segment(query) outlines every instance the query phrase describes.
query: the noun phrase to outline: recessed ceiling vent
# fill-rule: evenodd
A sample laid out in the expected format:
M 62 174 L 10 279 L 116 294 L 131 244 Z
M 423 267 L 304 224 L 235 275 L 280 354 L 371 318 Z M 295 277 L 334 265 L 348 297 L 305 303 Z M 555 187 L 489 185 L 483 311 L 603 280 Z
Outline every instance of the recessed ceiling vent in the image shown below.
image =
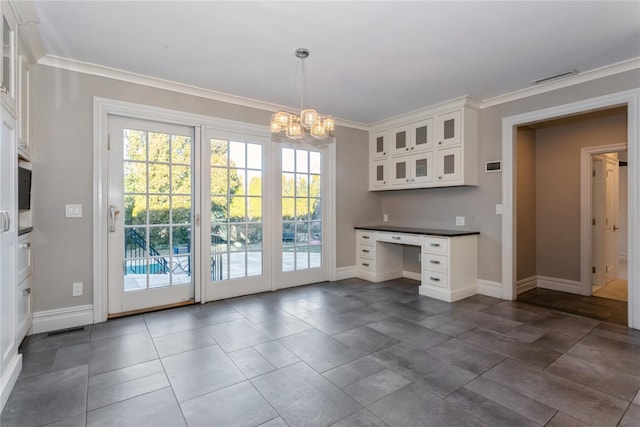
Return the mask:
M 572 76 L 579 74 L 577 70 L 571 70 L 566 72 L 565 72 L 545 77 L 529 82 L 532 84 L 540 84 Z

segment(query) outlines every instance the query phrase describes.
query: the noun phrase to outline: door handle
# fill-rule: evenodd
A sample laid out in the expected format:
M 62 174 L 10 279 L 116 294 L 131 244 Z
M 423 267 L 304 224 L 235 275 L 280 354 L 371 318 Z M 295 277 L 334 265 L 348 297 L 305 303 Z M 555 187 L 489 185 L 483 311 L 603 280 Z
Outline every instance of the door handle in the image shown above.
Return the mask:
M 614 225 L 613 227 L 613 231 L 615 231 L 619 229 L 620 228 Z
M 114 231 L 115 233 L 115 225 L 117 216 L 120 212 L 114 205 L 110 205 L 109 209 L 110 215 L 110 225 L 109 232 L 113 233 Z
M 5 211 L 1 211 L 0 214 L 0 220 L 1 218 L 0 227 L 0 232 L 7 232 L 10 230 L 11 224 L 9 212 Z

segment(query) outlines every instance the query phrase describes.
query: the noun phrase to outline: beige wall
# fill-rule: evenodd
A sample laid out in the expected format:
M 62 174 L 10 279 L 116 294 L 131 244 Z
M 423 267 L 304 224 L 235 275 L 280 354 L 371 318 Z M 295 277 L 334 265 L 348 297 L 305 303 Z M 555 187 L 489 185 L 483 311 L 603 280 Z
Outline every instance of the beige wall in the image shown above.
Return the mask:
M 34 310 L 39 311 L 88 304 L 92 304 L 92 204 L 93 156 L 92 101 L 95 96 L 150 105 L 252 123 L 265 124 L 269 121 L 270 112 L 175 93 L 168 91 L 37 65 L 33 73 L 32 127 L 34 175 L 33 190 L 35 235 Z M 388 213 L 390 223 L 411 226 L 440 226 L 455 228 L 455 216 L 466 216 L 467 228 L 479 231 L 479 279 L 501 282 L 501 216 L 495 214 L 495 205 L 502 200 L 502 174 L 479 172 L 478 187 L 468 187 L 372 193 L 367 192 L 367 133 L 356 129 L 337 128 L 337 267 L 347 267 L 355 264 L 355 240 L 354 225 L 381 222 L 382 212 Z M 501 160 L 502 118 L 639 87 L 640 71 L 635 70 L 483 109 L 479 113 L 478 166 L 483 171 L 485 161 Z M 65 203 L 82 203 L 85 217 L 78 219 L 64 219 Z M 71 297 L 71 284 L 77 281 L 85 282 L 85 294 L 81 297 Z
M 501 238 L 501 216 L 495 214 L 495 205 L 502 202 L 502 173 L 483 173 L 485 162 L 502 159 L 502 119 L 508 117 L 631 89 L 637 89 L 640 85 L 640 70 L 635 70 L 599 79 L 482 109 L 479 113 L 479 131 L 478 164 L 479 168 L 478 187 L 447 188 L 389 192 L 383 193 L 383 211 L 389 214 L 390 224 L 396 223 L 417 226 L 439 225 L 455 229 L 455 216 L 465 216 L 467 228 L 479 231 L 478 275 L 481 280 L 501 282 Z
M 93 182 L 93 96 L 101 97 L 257 124 L 268 124 L 271 112 L 264 111 L 90 75 L 38 65 L 33 68 L 32 95 L 33 188 L 34 224 L 34 312 L 83 305 L 93 303 L 92 286 L 93 262 L 92 258 Z M 337 143 L 337 267 L 355 265 L 355 240 L 354 225 L 372 221 L 380 216 L 381 202 L 379 196 L 366 192 L 368 168 L 366 154 L 368 147 L 368 132 L 339 126 L 336 130 Z M 83 204 L 83 217 L 75 219 L 64 218 L 64 205 L 69 203 Z M 72 282 L 84 282 L 84 296 L 72 297 Z
M 517 281 L 536 275 L 536 141 L 535 130 L 528 127 L 520 126 L 517 131 L 516 164 L 516 181 L 517 189 L 516 212 L 517 236 Z
M 536 180 L 537 196 L 536 200 L 537 232 L 537 275 L 576 281 L 580 281 L 580 155 L 582 147 L 627 143 L 626 109 L 617 109 L 615 114 L 584 115 L 578 118 L 553 122 L 536 129 Z

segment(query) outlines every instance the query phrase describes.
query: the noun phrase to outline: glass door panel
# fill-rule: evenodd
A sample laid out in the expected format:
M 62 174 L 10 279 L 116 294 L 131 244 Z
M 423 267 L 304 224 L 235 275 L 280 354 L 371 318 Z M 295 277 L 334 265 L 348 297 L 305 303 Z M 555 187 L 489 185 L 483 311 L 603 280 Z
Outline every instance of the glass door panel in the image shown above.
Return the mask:
M 192 128 L 110 117 L 110 133 L 112 140 L 109 161 L 109 184 L 111 220 L 109 238 L 109 315 L 171 304 L 192 299 L 194 294 L 192 275 L 193 265 L 192 219 L 193 215 L 193 176 L 192 172 L 194 132 Z
M 209 284 L 206 297 L 208 300 L 240 295 L 270 289 L 270 283 L 264 280 L 265 273 L 269 268 L 265 267 L 264 242 L 264 233 L 265 207 L 263 201 L 265 185 L 264 166 L 264 148 L 262 143 L 246 142 L 229 138 L 209 137 L 210 154 L 209 169 L 210 183 L 209 191 L 210 215 L 208 219 L 210 234 Z

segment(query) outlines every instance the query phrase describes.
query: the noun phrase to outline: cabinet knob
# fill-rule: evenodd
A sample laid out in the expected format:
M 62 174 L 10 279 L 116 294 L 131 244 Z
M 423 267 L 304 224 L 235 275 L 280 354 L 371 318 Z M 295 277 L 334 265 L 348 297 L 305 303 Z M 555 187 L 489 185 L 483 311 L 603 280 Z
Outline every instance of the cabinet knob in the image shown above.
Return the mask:
M 384 155 L 386 155 L 386 152 L 381 153 Z
M 437 178 L 441 180 L 442 178 L 442 176 L 440 176 Z
M 409 150 L 408 146 L 406 149 L 405 147 L 405 151 L 409 151 Z
M 409 182 L 409 179 L 406 179 L 406 182 Z
M 437 144 L 442 145 L 442 141 L 438 141 L 440 142 Z
M 409 148 L 412 150 L 414 150 L 414 147 Z

